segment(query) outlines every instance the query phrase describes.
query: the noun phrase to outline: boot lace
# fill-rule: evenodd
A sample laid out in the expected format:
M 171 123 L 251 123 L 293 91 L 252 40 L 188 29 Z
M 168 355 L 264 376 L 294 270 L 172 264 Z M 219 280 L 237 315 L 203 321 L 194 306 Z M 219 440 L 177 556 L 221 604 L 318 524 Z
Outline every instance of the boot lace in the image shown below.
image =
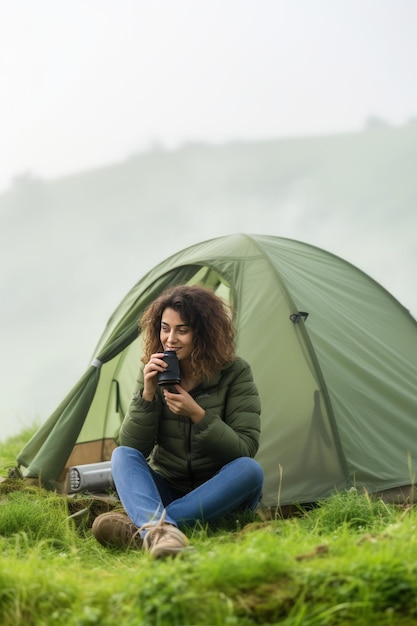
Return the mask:
M 168 531 L 165 524 L 166 512 L 165 508 L 162 513 L 161 517 L 158 522 L 149 522 L 145 524 L 140 527 L 139 532 L 146 531 L 146 533 L 143 539 L 143 546 L 145 550 L 149 550 L 153 543 L 164 535 Z

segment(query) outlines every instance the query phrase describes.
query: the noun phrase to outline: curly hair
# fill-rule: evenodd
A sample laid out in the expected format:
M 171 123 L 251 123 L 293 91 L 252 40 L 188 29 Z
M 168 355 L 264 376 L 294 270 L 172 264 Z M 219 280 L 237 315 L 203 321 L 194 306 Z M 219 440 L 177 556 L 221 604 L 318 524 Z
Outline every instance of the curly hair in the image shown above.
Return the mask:
M 142 359 L 144 363 L 148 362 L 152 354 L 162 351 L 160 337 L 161 321 L 163 313 L 166 308 L 171 308 L 179 314 L 183 322 L 189 325 L 193 334 L 193 348 L 191 356 L 191 365 L 195 376 L 200 379 L 205 379 L 219 371 L 223 365 L 234 360 L 235 354 L 236 331 L 232 319 L 230 307 L 212 291 L 207 288 L 197 285 L 178 285 L 167 289 L 148 307 L 140 319 L 139 326 L 143 336 L 144 353 Z

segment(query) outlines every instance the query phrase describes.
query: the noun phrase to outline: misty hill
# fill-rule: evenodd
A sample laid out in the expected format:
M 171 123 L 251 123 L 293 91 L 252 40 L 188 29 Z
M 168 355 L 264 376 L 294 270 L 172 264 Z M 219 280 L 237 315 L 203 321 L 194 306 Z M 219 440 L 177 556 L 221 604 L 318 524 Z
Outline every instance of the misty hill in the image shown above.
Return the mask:
M 104 232 L 114 222 L 116 209 L 119 219 L 135 225 L 149 211 L 160 211 L 164 217 L 176 210 L 200 226 L 200 216 L 207 209 L 228 223 L 236 218 L 231 212 L 235 208 L 280 214 L 297 200 L 300 204 L 304 217 L 310 217 L 313 221 L 331 211 L 365 209 L 368 219 L 371 212 L 390 211 L 398 202 L 400 211 L 410 209 L 410 199 L 415 200 L 415 160 L 417 145 L 417 123 L 413 122 L 401 128 L 383 127 L 358 133 L 323 137 L 295 138 L 259 142 L 235 143 L 218 146 L 190 144 L 172 152 L 159 149 L 136 155 L 124 162 L 53 181 L 44 181 L 27 174 L 16 178 L 9 192 L 0 196 L 0 213 L 14 222 L 32 217 L 49 218 L 58 214 L 74 221 L 94 216 L 99 218 Z
M 0 373 L 7 389 L 0 405 L 0 415 L 49 412 L 83 371 L 108 317 L 131 286 L 154 265 L 179 249 L 206 239 L 235 232 L 261 233 L 294 238 L 325 248 L 354 263 L 388 288 L 416 316 L 417 296 L 413 291 L 417 254 L 417 123 L 413 122 L 400 128 L 381 126 L 356 133 L 319 137 L 290 138 L 255 142 L 237 142 L 221 145 L 190 144 L 173 151 L 156 148 L 115 164 L 49 181 L 27 174 L 17 177 L 0 199 L 2 267 L 0 277 L 2 355 Z

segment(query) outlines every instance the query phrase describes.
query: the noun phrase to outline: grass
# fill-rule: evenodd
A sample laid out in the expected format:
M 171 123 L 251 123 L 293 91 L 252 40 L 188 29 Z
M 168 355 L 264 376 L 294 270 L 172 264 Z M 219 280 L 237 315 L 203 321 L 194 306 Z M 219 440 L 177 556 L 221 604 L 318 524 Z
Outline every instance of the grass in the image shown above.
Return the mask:
M 362 625 L 407 626 L 417 623 L 417 512 L 413 507 L 401 508 L 353 491 L 336 495 L 319 506 L 291 519 L 266 521 L 255 518 L 224 520 L 215 527 L 199 525 L 188 532 L 193 548 L 174 560 L 152 561 L 147 553 L 106 550 L 95 541 L 91 532 L 95 503 L 84 499 L 70 501 L 59 495 L 13 480 L 5 480 L 0 487 L 0 623 L 5 626 L 24 624 L 31 626 L 115 626 L 198 626 L 282 624 L 288 626 Z M 29 433 L 24 433 L 0 446 L 0 464 L 4 478 Z M 89 510 L 89 515 L 69 517 L 78 508 Z

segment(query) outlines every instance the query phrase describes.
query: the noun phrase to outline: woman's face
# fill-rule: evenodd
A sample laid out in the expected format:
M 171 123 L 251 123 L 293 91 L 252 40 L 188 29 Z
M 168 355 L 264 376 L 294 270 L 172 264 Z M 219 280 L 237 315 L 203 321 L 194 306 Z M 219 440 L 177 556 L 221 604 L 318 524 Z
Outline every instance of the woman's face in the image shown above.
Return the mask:
M 160 339 L 164 350 L 175 350 L 178 360 L 184 360 L 190 358 L 193 348 L 193 334 L 190 327 L 173 308 L 166 308 L 163 312 L 161 322 L 160 335 Z

